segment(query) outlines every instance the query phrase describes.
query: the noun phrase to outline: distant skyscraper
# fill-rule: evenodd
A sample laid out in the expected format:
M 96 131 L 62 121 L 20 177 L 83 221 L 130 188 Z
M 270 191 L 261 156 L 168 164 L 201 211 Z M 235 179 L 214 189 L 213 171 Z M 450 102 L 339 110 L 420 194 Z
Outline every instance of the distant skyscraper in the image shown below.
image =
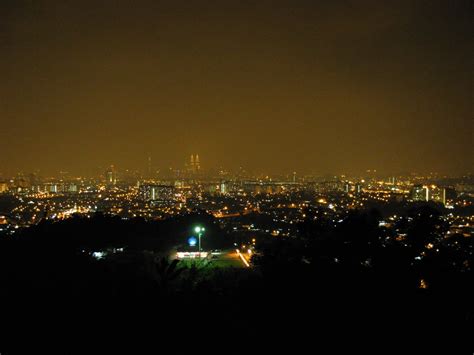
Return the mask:
M 115 185 L 117 181 L 115 168 L 112 164 L 107 170 L 105 174 L 106 182 L 107 185 Z
M 412 189 L 412 201 L 433 201 L 439 203 L 446 204 L 446 189 L 444 188 L 433 185 L 427 186 L 415 185 Z
M 415 201 L 428 201 L 429 199 L 429 191 L 427 186 L 418 185 L 414 185 L 412 189 L 412 200 Z
M 432 185 L 430 189 L 429 190 L 429 200 L 431 200 L 435 202 L 442 203 L 444 206 L 446 203 L 446 189 L 441 187 L 439 187 Z
M 227 194 L 228 192 L 228 187 L 226 182 L 222 181 L 220 185 L 220 193 L 223 194 Z
M 147 164 L 148 162 L 147 169 L 147 176 L 148 178 L 152 178 L 153 177 L 152 170 L 152 160 L 151 156 L 148 156 L 148 160 Z
M 200 168 L 200 163 L 199 156 L 200 155 L 196 154 L 195 163 L 195 172 L 199 172 Z
M 78 186 L 74 183 L 69 183 L 65 188 L 65 192 L 74 193 L 78 192 Z
M 160 201 L 164 202 L 169 201 L 174 201 L 174 193 L 175 189 L 173 186 L 167 185 L 148 184 L 144 184 L 139 187 L 140 194 L 145 201 Z
M 190 158 L 190 166 L 189 164 L 188 171 L 193 174 L 194 174 L 200 171 L 200 163 L 199 156 L 197 153 L 194 157 L 193 153 Z
M 351 186 L 347 181 L 344 185 L 344 191 L 345 193 L 349 193 L 351 190 Z
M 0 193 L 7 192 L 8 190 L 8 183 L 6 182 L 0 182 Z

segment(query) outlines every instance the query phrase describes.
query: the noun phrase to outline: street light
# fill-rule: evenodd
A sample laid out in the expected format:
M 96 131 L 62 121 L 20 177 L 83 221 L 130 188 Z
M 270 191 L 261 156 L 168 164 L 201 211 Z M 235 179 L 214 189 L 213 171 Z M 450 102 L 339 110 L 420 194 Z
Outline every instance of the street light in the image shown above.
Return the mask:
M 203 233 L 205 230 L 205 228 L 200 226 L 196 226 L 194 230 L 198 235 L 198 241 L 199 255 L 201 258 L 201 237 Z

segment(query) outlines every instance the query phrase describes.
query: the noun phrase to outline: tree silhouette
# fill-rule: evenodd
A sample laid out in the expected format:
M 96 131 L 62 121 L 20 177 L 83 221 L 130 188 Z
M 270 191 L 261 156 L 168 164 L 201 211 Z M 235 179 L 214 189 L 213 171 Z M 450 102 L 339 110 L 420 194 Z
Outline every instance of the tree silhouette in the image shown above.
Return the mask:
M 418 208 L 413 209 L 409 211 L 408 215 L 412 220 L 408 227 L 407 234 L 407 238 L 415 253 L 421 253 L 426 248 L 428 244 L 435 244 L 442 238 L 447 230 L 447 225 L 441 218 L 439 211 L 428 205 L 425 205 Z
M 168 288 L 170 283 L 178 278 L 180 274 L 184 271 L 184 268 L 178 267 L 179 263 L 179 260 L 175 259 L 170 262 L 168 258 L 164 257 L 160 257 L 150 253 L 145 252 L 145 260 L 148 271 L 152 278 L 156 283 L 159 289 L 166 291 Z

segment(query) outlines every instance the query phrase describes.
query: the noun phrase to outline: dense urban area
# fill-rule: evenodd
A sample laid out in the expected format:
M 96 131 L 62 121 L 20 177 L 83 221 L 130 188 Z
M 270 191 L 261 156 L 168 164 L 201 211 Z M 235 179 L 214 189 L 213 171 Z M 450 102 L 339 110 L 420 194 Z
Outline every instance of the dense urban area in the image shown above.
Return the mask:
M 183 169 L 170 169 L 164 173 L 154 169 L 150 162 L 147 172 L 120 170 L 112 166 L 94 178 L 75 177 L 63 171 L 57 177 L 45 177 L 34 173 L 28 174 L 20 173 L 11 178 L 0 181 L 0 235 L 6 237 L 14 235 L 23 229 L 46 221 L 55 222 L 74 217 L 90 218 L 98 214 L 119 217 L 124 220 L 141 219 L 153 221 L 199 213 L 203 213 L 213 217 L 213 223 L 218 226 L 222 236 L 236 236 L 243 240 L 266 236 L 294 238 L 302 235 L 301 225 L 309 222 L 324 221 L 335 226 L 353 211 L 375 210 L 379 212 L 379 226 L 396 238 L 403 238 L 406 233 L 406 224 L 412 220 L 406 213 L 417 206 L 426 205 L 436 210 L 447 227 L 442 239 L 460 235 L 469 239 L 472 233 L 474 213 L 474 176 L 470 175 L 456 177 L 440 175 L 435 173 L 424 176 L 413 174 L 386 176 L 370 170 L 360 176 L 332 175 L 299 175 L 295 172 L 282 176 L 252 176 L 241 169 L 234 173 L 223 170 L 213 173 L 202 173 L 198 155 L 193 155 Z
M 432 1 L 318 0 L 100 0 L 0 0 L 0 355 L 27 354 L 292 354 L 474 354 L 474 222 L 473 87 L 474 29 L 472 0 Z
M 19 174 L 0 183 L 0 280 L 6 287 L 2 296 L 5 302 L 22 306 L 13 313 L 35 315 L 36 322 L 45 317 L 56 318 L 58 323 L 85 318 L 98 311 L 98 323 L 122 332 L 119 317 L 137 317 L 137 313 L 144 312 L 152 317 L 166 317 L 175 327 L 198 317 L 209 328 L 221 312 L 237 312 L 229 331 L 219 328 L 212 331 L 229 342 L 236 333 L 253 340 L 263 330 L 290 337 L 308 339 L 310 328 L 301 325 L 299 313 L 334 327 L 356 327 L 360 320 L 368 321 L 375 331 L 403 322 L 409 334 L 404 338 L 424 345 L 415 328 L 443 331 L 446 336 L 437 341 L 449 340 L 448 333 L 458 334 L 460 346 L 469 346 L 468 337 L 461 335 L 473 326 L 472 289 L 474 203 L 474 175 L 454 177 L 431 174 L 424 176 L 413 174 L 384 176 L 371 169 L 359 176 L 337 175 L 299 175 L 295 171 L 285 176 L 252 176 L 243 170 L 206 172 L 201 169 L 199 157 L 193 155 L 183 169 L 161 173 L 149 164 L 146 172 L 132 172 L 111 166 L 94 178 L 75 177 L 63 172 L 55 178 L 32 174 Z M 60 313 L 58 305 L 63 303 L 67 307 L 74 303 L 73 315 Z M 138 327 L 142 335 L 151 329 Z

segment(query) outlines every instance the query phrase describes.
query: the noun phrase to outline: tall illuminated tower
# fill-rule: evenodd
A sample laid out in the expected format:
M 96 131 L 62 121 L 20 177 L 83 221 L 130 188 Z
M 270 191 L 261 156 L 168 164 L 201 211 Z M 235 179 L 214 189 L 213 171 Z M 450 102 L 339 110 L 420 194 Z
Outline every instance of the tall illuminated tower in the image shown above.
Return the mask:
M 198 172 L 200 169 L 200 163 L 199 156 L 200 155 L 196 154 L 195 163 L 195 172 Z
M 107 185 L 115 185 L 117 181 L 116 171 L 114 165 L 112 165 L 106 170 L 105 174 L 106 182 Z
M 195 171 L 195 161 L 193 153 L 190 158 L 190 171 L 193 172 Z
M 148 156 L 148 161 L 147 172 L 148 178 L 152 178 L 152 160 L 151 156 Z

